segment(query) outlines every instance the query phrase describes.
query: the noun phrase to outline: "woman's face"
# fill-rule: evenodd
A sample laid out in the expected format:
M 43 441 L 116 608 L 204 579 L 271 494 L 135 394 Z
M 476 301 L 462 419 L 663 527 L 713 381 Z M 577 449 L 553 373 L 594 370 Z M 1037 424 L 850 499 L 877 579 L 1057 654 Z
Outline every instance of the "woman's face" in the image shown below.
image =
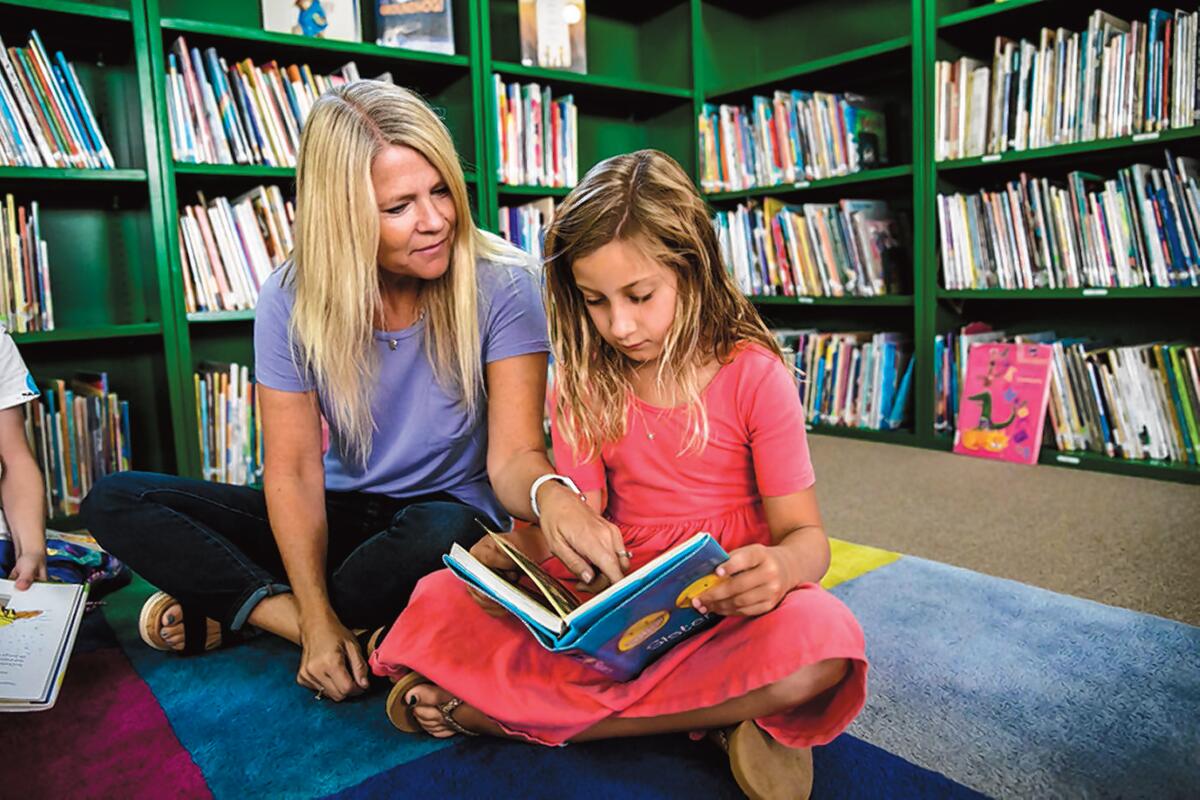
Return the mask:
M 448 187 L 441 175 L 422 154 L 407 146 L 389 145 L 377 155 L 372 164 L 371 175 L 380 216 L 380 232 L 377 258 L 380 269 L 394 276 L 432 280 L 440 277 L 448 270 L 456 225 L 456 210 Z

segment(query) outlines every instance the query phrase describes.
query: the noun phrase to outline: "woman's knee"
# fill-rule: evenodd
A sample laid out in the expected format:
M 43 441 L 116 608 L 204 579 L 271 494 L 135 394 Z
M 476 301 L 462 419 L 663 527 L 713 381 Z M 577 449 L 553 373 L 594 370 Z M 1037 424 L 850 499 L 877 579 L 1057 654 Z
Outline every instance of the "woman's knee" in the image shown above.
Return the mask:
M 132 515 L 136 515 L 144 502 L 144 494 L 154 483 L 155 473 L 124 471 L 105 476 L 95 483 L 81 504 L 81 516 L 86 526 L 101 543 L 109 548 L 109 543 L 105 541 L 134 531 L 138 526 L 129 524 Z
M 473 544 L 485 533 L 486 525 L 480 512 L 469 506 L 451 502 L 436 501 L 415 504 L 407 507 L 396 514 L 392 522 L 392 530 L 416 533 L 425 537 L 437 537 L 439 546 L 448 549 L 453 542 L 465 546 Z
M 769 686 L 768 690 L 773 700 L 781 707 L 792 707 L 803 705 L 837 686 L 844 680 L 850 669 L 849 659 L 837 658 L 822 661 L 807 665 Z

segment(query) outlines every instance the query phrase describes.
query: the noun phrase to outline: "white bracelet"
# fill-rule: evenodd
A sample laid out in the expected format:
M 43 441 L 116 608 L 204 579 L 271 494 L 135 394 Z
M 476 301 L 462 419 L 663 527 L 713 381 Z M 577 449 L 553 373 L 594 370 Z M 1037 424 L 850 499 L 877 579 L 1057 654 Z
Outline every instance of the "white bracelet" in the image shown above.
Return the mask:
M 536 479 L 531 486 L 530 493 L 530 501 L 533 512 L 536 519 L 540 520 L 541 515 L 537 499 L 537 490 L 545 483 L 552 480 L 559 481 L 576 494 L 582 496 L 582 493 L 574 482 L 567 476 L 551 473 L 547 473 Z

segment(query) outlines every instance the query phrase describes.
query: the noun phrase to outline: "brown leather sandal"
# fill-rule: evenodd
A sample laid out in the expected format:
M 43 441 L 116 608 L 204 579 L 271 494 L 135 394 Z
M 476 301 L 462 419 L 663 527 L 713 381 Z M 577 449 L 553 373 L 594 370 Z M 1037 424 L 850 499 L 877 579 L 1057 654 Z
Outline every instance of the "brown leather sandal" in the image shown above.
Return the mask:
M 409 672 L 394 684 L 388 696 L 385 707 L 388 718 L 396 728 L 407 733 L 419 734 L 425 731 L 416 719 L 413 713 L 413 707 L 406 702 L 405 697 L 416 686 L 433 683 L 428 679 L 416 672 Z M 463 703 L 461 699 L 454 697 L 437 707 L 445 724 L 457 733 L 469 736 L 478 736 L 479 734 L 465 728 L 453 718 L 453 712 Z
M 811 795 L 813 780 L 812 748 L 791 748 L 776 741 L 750 720 L 728 729 L 709 732 L 711 737 L 729 756 L 731 768 L 736 782 L 750 800 L 807 800 Z

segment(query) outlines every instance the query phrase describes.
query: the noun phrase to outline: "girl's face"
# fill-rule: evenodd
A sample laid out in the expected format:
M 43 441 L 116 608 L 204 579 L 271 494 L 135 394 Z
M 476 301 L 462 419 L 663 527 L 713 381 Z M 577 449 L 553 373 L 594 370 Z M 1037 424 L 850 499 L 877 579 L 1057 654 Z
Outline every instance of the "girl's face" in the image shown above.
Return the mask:
M 631 359 L 643 363 L 653 363 L 661 355 L 665 340 L 674 322 L 677 292 L 677 278 L 672 270 L 646 255 L 632 242 L 614 239 L 587 256 L 574 260 L 573 275 L 590 317 L 603 339 L 610 345 Z
M 378 154 L 372 163 L 371 176 L 380 216 L 380 232 L 377 258 L 380 269 L 394 276 L 431 280 L 441 277 L 449 267 L 456 223 L 456 210 L 448 187 L 440 174 L 423 155 L 410 147 L 390 145 Z

